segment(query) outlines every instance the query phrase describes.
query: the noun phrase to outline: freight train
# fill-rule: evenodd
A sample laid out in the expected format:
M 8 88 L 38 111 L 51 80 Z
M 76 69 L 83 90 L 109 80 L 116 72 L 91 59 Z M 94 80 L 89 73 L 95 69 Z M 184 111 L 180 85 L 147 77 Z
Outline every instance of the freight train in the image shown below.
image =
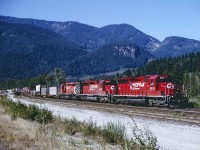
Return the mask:
M 99 80 L 101 81 L 93 80 L 89 80 L 81 82 L 71 82 L 63 83 L 59 88 L 53 87 L 47 88 L 40 85 L 36 85 L 36 95 L 55 96 L 60 99 L 83 100 L 88 100 L 92 101 L 101 102 L 128 104 L 144 104 L 150 106 L 167 106 L 172 107 L 176 106 L 183 107 L 187 104 L 187 99 L 183 93 L 182 86 L 177 84 L 169 75 L 145 75 L 147 76 L 121 78 L 116 80 Z

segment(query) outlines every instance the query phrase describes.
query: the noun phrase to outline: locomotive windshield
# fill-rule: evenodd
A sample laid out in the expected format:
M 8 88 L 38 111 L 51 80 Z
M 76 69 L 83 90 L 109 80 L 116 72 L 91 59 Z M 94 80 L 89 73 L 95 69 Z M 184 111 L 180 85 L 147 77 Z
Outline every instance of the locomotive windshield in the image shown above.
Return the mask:
M 128 84 L 128 80 L 118 80 L 118 84 Z
M 170 76 L 166 77 L 160 77 L 159 80 L 160 84 L 162 82 L 175 82 L 175 80 Z
M 175 79 L 168 75 L 169 76 L 165 77 L 160 76 L 159 81 L 161 83 L 166 82 L 167 83 L 172 82 L 174 85 L 174 87 L 176 91 L 180 91 L 181 87 L 181 85 L 179 81 Z

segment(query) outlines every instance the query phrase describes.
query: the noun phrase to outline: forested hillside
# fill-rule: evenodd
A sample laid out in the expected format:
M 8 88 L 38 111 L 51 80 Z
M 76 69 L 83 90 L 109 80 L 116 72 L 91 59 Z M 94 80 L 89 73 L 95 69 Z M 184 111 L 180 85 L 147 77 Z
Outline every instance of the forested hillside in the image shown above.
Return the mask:
M 166 58 L 155 60 L 151 62 L 150 62 L 146 65 L 137 69 L 135 74 L 137 75 L 154 74 L 166 74 L 164 73 L 170 74 L 176 77 L 180 80 L 178 81 L 183 81 L 183 75 L 184 73 L 195 72 L 200 72 L 200 52 L 198 52 L 196 53 L 186 54 L 186 55 L 174 58 Z
M 70 75 L 87 75 L 96 74 L 114 71 L 119 70 L 125 68 L 133 68 L 144 65 L 145 64 L 154 59 L 154 56 L 147 51 L 146 51 L 139 47 L 131 43 L 127 42 L 119 42 L 103 46 L 96 51 L 83 56 L 73 60 L 70 63 L 67 67 L 67 69 Z
M 72 60 L 87 53 L 83 50 L 81 46 L 78 45 L 71 42 L 60 35 L 56 33 L 36 27 L 29 25 L 11 24 L 4 22 L 0 22 L 0 80 L 13 79 L 20 79 L 40 75 L 51 71 L 57 67 L 61 68 L 65 68 L 68 63 Z

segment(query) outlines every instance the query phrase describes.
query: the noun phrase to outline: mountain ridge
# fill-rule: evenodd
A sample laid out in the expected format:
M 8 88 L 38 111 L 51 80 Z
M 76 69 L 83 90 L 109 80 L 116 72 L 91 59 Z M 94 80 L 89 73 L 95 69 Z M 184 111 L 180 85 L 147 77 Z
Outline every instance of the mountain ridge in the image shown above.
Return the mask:
M 117 24 L 109 25 L 99 28 L 84 24 L 77 22 L 67 21 L 63 22 L 47 21 L 43 20 L 18 18 L 12 17 L 8 17 L 0 16 L 0 21 L 5 21 L 10 23 L 23 24 L 29 24 L 43 28 L 53 31 L 62 35 L 68 39 L 84 47 L 85 47 L 86 50 L 91 51 L 95 50 L 106 44 L 110 44 L 113 42 L 120 42 L 121 40 L 129 42 L 133 42 L 132 43 L 140 46 L 146 50 L 151 51 L 151 49 L 155 49 L 158 44 L 159 46 L 160 42 L 160 41 L 142 32 L 131 25 L 125 24 Z M 74 24 L 74 26 L 71 25 Z
M 53 21 L 38 20 L 32 19 L 27 20 L 22 18 L 22 20 L 17 18 L 0 16 L 0 53 L 2 57 L 0 61 L 0 73 L 0 79 L 15 78 L 17 79 L 41 74 L 52 70 L 56 67 L 63 68 L 68 75 L 78 76 L 96 74 L 115 71 L 125 68 L 130 68 L 142 66 L 152 60 L 163 57 L 175 57 L 187 53 L 200 51 L 200 41 L 176 36 L 167 37 L 162 42 L 148 35 L 128 24 L 117 24 L 109 25 L 99 28 L 71 21 L 61 23 Z M 25 63 L 24 66 L 19 63 Z M 22 73 L 21 78 L 20 73 Z
M 157 48 L 157 50 L 153 52 L 154 55 L 159 58 L 164 57 L 172 57 L 181 56 L 181 55 L 193 52 L 197 52 L 200 51 L 200 41 L 192 39 L 190 39 L 178 36 L 169 36 L 171 37 L 167 37 L 162 41 L 161 45 Z

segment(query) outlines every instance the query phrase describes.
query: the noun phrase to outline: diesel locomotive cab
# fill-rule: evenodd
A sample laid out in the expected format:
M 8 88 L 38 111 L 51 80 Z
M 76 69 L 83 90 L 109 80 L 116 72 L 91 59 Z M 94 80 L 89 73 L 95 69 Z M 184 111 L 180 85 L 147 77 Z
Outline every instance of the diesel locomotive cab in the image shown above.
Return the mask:
M 158 85 L 161 92 L 161 95 L 164 96 L 172 96 L 174 95 L 176 91 L 176 87 L 177 87 L 174 80 L 168 75 L 161 75 L 159 76 Z
M 178 106 L 185 107 L 185 106 L 187 103 L 187 99 L 183 93 L 182 90 L 182 86 L 175 80 L 170 76 L 168 75 L 160 75 L 159 80 L 159 85 L 161 93 L 161 94 L 164 98 L 165 99 L 165 103 L 169 105 L 169 107 Z

